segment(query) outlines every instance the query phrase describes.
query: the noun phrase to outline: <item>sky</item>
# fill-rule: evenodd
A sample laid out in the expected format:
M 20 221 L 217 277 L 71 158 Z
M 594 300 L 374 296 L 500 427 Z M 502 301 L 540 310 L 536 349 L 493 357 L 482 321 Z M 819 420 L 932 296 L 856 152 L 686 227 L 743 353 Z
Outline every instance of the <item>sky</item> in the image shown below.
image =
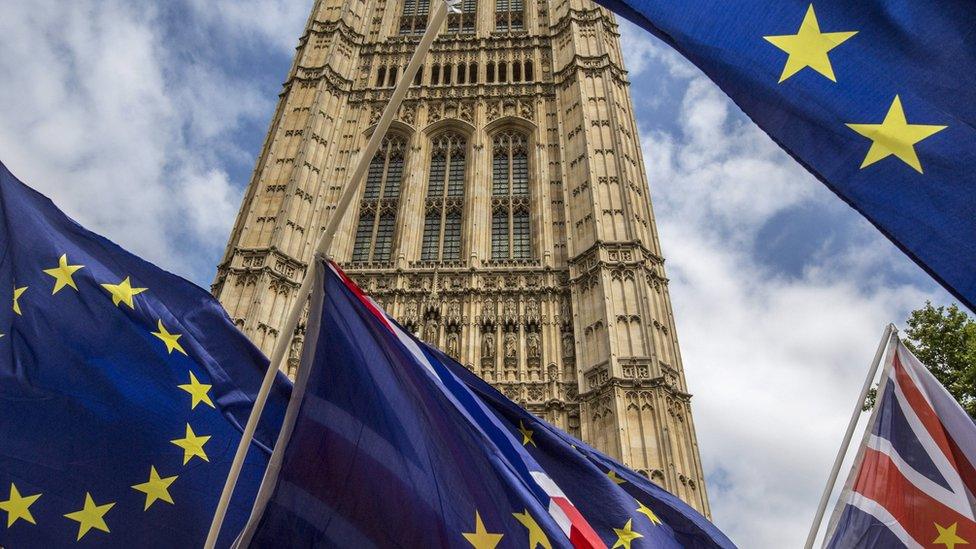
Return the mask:
M 951 303 L 950 297 L 878 232 L 793 161 L 743 115 L 705 76 L 666 46 L 628 23 L 620 23 L 650 187 L 664 251 L 681 348 L 715 522 L 741 547 L 801 546 L 868 366 L 887 322 L 903 325 L 909 312 L 930 300 L 937 305 Z M 16 176 L 43 192 L 79 222 L 165 268 L 209 288 L 262 143 L 312 0 L 172 0 L 168 2 L 105 0 L 0 0 L 0 159 Z

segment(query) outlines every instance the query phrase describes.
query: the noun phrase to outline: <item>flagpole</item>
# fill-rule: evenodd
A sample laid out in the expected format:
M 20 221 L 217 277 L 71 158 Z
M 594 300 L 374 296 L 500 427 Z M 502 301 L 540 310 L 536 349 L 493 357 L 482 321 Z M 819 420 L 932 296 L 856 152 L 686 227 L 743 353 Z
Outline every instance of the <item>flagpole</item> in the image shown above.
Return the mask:
M 830 496 L 832 492 L 861 414 L 866 399 L 891 338 L 897 333 L 897 329 L 894 325 L 889 323 L 885 329 L 872 363 L 855 406 L 844 437 L 827 481 L 804 547 L 806 549 L 811 549 L 821 528 L 822 522 Z
M 295 301 L 279 332 L 280 336 L 274 346 L 267 371 L 255 400 L 227 478 L 206 540 L 205 549 L 214 548 L 250 444 L 280 365 L 288 348 L 306 302 L 311 292 L 315 271 L 319 264 L 318 257 L 328 257 L 337 231 L 364 178 L 366 172 L 407 92 L 448 15 L 448 10 L 458 14 L 460 0 L 443 0 L 437 4 L 427 28 L 393 92 L 360 157 L 348 184 L 343 191 L 318 243 Z

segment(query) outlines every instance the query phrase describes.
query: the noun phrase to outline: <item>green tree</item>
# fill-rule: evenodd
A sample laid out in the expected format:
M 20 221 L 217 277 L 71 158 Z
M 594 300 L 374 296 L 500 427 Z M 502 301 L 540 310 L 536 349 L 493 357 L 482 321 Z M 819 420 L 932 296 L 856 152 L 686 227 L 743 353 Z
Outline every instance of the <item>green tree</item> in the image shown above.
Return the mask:
M 935 307 L 928 301 L 923 308 L 913 311 L 907 322 L 908 327 L 905 331 L 905 344 L 959 402 L 971 417 L 976 418 L 976 322 L 964 311 L 954 304 L 947 307 Z
M 971 417 L 976 421 L 976 321 L 956 305 L 935 307 L 928 301 L 923 308 L 912 311 L 907 322 L 908 327 L 904 332 L 903 342 L 957 400 Z M 874 406 L 877 396 L 877 388 L 871 388 L 862 410 L 870 410 Z

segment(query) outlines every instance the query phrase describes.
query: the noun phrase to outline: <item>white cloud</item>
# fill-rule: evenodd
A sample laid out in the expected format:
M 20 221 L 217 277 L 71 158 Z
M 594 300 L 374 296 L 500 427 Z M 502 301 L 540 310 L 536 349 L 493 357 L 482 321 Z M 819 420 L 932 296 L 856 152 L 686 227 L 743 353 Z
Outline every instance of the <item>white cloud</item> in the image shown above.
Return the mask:
M 223 55 L 210 55 L 199 47 L 217 43 L 229 58 L 238 39 L 286 51 L 294 46 L 304 20 L 294 15 L 309 9 L 305 2 L 192 2 L 193 10 L 181 10 L 179 4 L 132 3 L 119 0 L 38 1 L 27 3 L 6 0 L 0 7 L 0 81 L 0 149 L 4 163 L 20 178 L 46 194 L 81 223 L 162 266 L 206 284 L 237 210 L 244 181 L 230 182 L 224 161 L 253 163 L 253 151 L 243 151 L 232 140 L 245 122 L 261 124 L 270 116 L 276 98 L 252 84 L 253 73 L 232 74 Z M 176 33 L 206 27 L 208 36 L 197 44 Z M 181 21 L 167 21 L 176 13 Z
M 715 522 L 742 547 L 801 547 L 855 399 L 885 323 L 899 320 L 927 299 L 945 299 L 906 258 L 854 212 L 845 207 L 740 113 L 728 98 L 694 68 L 632 26 L 624 26 L 626 50 L 635 88 L 643 89 L 642 78 L 661 78 L 661 69 L 681 90 L 674 121 L 653 120 L 655 129 L 645 129 L 642 143 L 669 275 L 683 358 L 690 389 L 695 395 L 693 408 Z M 784 221 L 776 216 L 797 207 L 819 208 L 850 219 L 850 232 L 842 236 L 858 246 L 843 245 L 810 254 L 799 273 L 785 274 L 783 268 L 758 261 L 754 250 L 764 247 L 764 229 Z M 883 271 L 909 275 L 900 284 L 877 275 Z

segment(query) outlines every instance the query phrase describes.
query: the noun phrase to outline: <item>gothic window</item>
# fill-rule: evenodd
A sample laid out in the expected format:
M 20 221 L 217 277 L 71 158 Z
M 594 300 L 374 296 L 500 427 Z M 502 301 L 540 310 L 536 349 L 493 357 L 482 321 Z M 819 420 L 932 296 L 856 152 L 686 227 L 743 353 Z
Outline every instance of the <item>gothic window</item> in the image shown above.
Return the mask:
M 507 63 L 501 61 L 498 65 L 498 80 L 500 83 L 504 83 L 508 81 L 507 74 Z
M 462 0 L 460 7 L 461 13 L 453 13 L 449 14 L 448 23 L 448 31 L 454 33 L 472 33 L 475 31 L 477 0 Z
M 390 135 L 383 140 L 380 148 L 371 160 L 367 173 L 355 238 L 352 258 L 353 262 L 386 261 L 390 259 L 404 167 L 406 142 L 401 136 Z
M 457 84 L 465 84 L 466 80 L 467 72 L 465 63 L 460 63 L 457 67 Z
M 495 66 L 494 62 L 489 62 L 486 66 L 486 79 L 487 83 L 494 83 L 495 79 Z
M 525 135 L 514 131 L 504 131 L 494 137 L 492 147 L 492 260 L 527 259 L 532 258 L 530 224 L 529 195 L 528 141 Z
M 414 78 L 413 85 L 421 85 L 422 83 L 423 75 L 424 71 L 424 67 L 425 66 L 421 65 L 418 70 Z
M 386 75 L 386 67 L 381 65 L 378 69 L 377 73 L 376 86 L 382 87 L 385 83 Z
M 512 76 L 512 82 L 518 82 L 522 80 L 521 68 L 522 68 L 520 63 L 516 61 L 512 66 L 513 75 Z
M 400 21 L 400 34 L 423 34 L 426 29 L 427 23 L 430 0 L 405 0 L 402 15 Z
M 525 80 L 530 82 L 534 79 L 533 70 L 533 64 L 531 60 L 526 60 L 524 68 L 524 76 Z
M 450 63 L 443 65 L 443 75 L 444 85 L 450 85 L 452 82 L 452 77 L 453 67 Z
M 478 63 L 471 63 L 469 66 L 469 79 L 468 79 L 471 84 L 478 84 Z
M 524 11 L 523 0 L 496 0 L 496 30 L 501 31 L 516 31 L 523 30 L 524 26 Z
M 440 65 L 436 64 L 432 66 L 431 75 L 431 85 L 438 85 L 440 80 Z
M 394 65 L 390 68 L 388 76 L 388 80 L 387 84 L 390 88 L 396 85 L 398 72 L 398 67 Z
M 461 256 L 461 237 L 462 215 L 466 169 L 466 138 L 454 132 L 449 132 L 438 135 L 433 141 L 432 145 L 425 210 L 424 230 L 422 240 L 421 259 L 427 261 L 450 261 L 459 260 Z

